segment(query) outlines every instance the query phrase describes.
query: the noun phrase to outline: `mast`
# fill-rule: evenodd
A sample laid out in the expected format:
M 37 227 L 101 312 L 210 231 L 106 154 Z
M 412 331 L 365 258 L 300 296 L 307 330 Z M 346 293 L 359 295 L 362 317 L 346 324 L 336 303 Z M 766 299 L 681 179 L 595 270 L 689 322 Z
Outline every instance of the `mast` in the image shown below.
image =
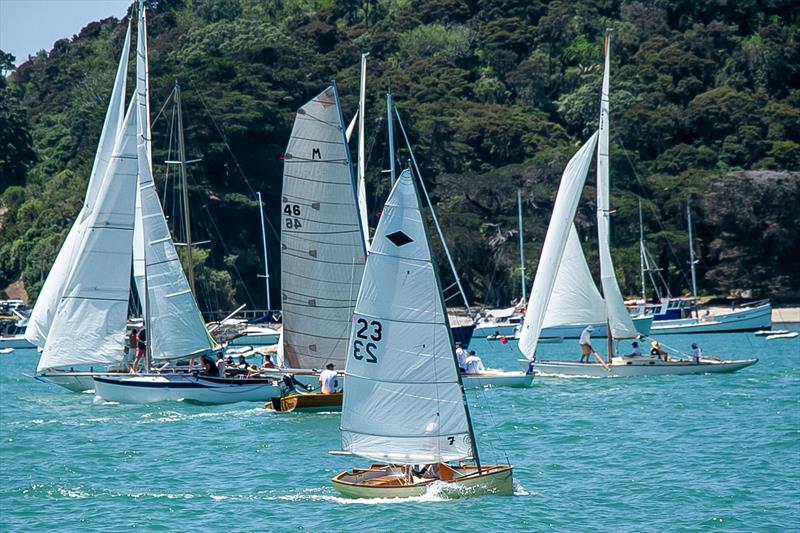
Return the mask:
M 692 292 L 694 300 L 693 305 L 695 309 L 695 315 L 697 315 L 697 296 L 696 275 L 695 266 L 696 262 L 693 246 L 693 235 L 691 211 L 689 202 L 687 200 L 687 211 L 688 233 L 689 243 L 690 263 L 692 286 Z
M 388 135 L 389 147 L 390 171 L 390 176 L 391 184 L 393 187 L 396 179 L 395 156 L 393 114 L 393 99 L 391 93 L 387 92 L 386 96 L 387 116 Z
M 641 283 L 643 306 L 647 302 L 646 298 L 645 271 L 645 249 L 643 227 L 643 221 L 641 199 L 638 202 L 638 207 L 640 231 L 640 261 Z
M 521 293 L 522 297 L 520 301 L 521 303 L 527 301 L 526 290 L 525 263 L 524 264 L 523 232 L 522 209 L 522 191 L 520 187 L 517 192 L 518 214 L 519 239 L 520 259 L 521 283 Z
M 359 99 L 358 122 L 358 142 L 357 175 L 358 179 L 357 198 L 362 227 L 366 248 L 369 249 L 370 244 L 368 218 L 366 198 L 365 170 L 366 166 L 365 143 L 365 116 L 366 94 L 366 66 L 368 53 L 362 53 L 361 58 L 360 87 Z
M 179 161 L 182 186 L 182 195 L 184 207 L 184 221 L 186 241 L 187 272 L 189 284 L 193 294 L 196 295 L 193 263 L 192 250 L 192 242 L 190 222 L 190 214 L 187 173 L 186 168 L 187 164 L 185 152 L 184 135 L 182 117 L 181 96 L 180 85 L 176 79 L 175 86 L 175 100 L 177 117 Z
M 458 288 L 463 300 L 465 308 L 469 311 L 469 303 L 457 272 L 442 231 L 439 222 L 420 172 L 419 168 L 399 113 L 395 108 L 395 116 L 396 116 L 413 164 L 428 206 L 430 208 L 433 221 L 447 258 Z
M 260 191 L 256 193 L 258 198 L 260 218 L 262 238 L 262 243 L 265 263 L 264 268 L 265 288 L 266 292 L 267 306 L 268 310 L 271 310 L 271 306 L 269 284 L 268 255 L 267 250 L 264 215 L 261 196 L 261 192 Z

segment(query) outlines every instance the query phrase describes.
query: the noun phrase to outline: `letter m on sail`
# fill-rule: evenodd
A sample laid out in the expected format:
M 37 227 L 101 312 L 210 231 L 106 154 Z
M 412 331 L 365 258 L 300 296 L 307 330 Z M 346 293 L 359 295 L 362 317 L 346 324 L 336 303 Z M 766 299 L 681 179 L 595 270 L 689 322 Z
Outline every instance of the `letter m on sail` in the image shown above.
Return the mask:
M 322 159 L 320 149 L 318 148 L 313 148 L 312 153 L 312 159 Z

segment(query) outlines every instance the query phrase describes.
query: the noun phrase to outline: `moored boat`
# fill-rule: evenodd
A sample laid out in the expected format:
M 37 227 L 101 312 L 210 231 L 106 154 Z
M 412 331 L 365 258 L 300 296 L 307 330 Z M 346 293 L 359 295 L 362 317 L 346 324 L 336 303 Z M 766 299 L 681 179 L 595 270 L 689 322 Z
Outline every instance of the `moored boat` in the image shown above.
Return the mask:
M 722 360 L 715 358 L 701 358 L 699 364 L 685 359 L 665 361 L 656 357 L 614 357 L 610 364 L 604 365 L 596 362 L 582 363 L 571 361 L 559 361 L 553 360 L 535 361 L 534 370 L 537 375 L 542 376 L 599 377 L 626 377 L 723 373 L 731 373 L 759 362 L 757 358 L 744 360 Z

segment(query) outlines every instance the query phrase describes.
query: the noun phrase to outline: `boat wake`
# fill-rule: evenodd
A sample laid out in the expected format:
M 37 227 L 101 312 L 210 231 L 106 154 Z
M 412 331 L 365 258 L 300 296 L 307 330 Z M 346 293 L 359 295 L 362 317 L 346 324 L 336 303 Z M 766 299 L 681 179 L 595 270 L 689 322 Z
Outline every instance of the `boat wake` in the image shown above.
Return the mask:
M 444 483 L 432 483 L 423 495 L 404 498 L 349 498 L 338 495 L 338 493 L 332 493 L 333 489 L 325 488 L 320 488 L 308 489 L 301 493 L 291 494 L 280 496 L 274 499 L 285 501 L 302 501 L 329 502 L 347 505 L 375 505 L 400 504 L 418 502 L 424 503 L 445 501 L 453 499 L 453 487 L 447 487 L 447 491 L 443 490 L 447 485 Z

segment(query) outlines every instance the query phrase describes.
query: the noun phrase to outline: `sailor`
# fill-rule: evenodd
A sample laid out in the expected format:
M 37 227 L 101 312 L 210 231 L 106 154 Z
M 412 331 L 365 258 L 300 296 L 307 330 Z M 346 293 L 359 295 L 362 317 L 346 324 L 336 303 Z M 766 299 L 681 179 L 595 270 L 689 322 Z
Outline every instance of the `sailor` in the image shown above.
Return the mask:
M 137 334 L 136 349 L 136 354 L 133 362 L 130 368 L 130 373 L 135 373 L 138 366 L 140 360 L 145 357 L 147 340 L 146 329 L 142 328 Z
M 466 367 L 465 364 L 468 355 L 466 350 L 463 347 L 462 342 L 458 341 L 455 344 L 456 348 L 455 352 L 457 359 L 460 372 L 464 372 Z
M 216 356 L 217 358 L 216 362 L 217 372 L 218 377 L 224 378 L 226 371 L 226 363 L 223 357 L 222 352 L 218 352 Z
M 580 360 L 581 363 L 589 363 L 589 356 L 595 351 L 591 345 L 591 335 L 593 331 L 593 326 L 590 324 L 583 330 L 580 336 L 579 341 L 582 353 Z
M 322 371 L 318 381 L 321 387 L 321 392 L 324 394 L 333 394 L 338 386 L 337 375 L 334 369 L 335 367 L 334 363 L 328 363 L 326 366 L 326 370 Z
M 660 359 L 662 359 L 665 361 L 669 361 L 669 357 L 667 352 L 662 349 L 662 344 L 658 341 L 652 341 L 651 344 L 650 356 L 656 356 Z
M 275 364 L 274 363 L 271 359 L 271 354 L 267 353 L 263 355 L 263 361 L 262 368 L 275 368 Z
M 697 343 L 692 343 L 691 348 L 692 346 L 692 353 L 693 359 L 695 364 L 699 364 L 702 356 L 702 350 L 698 345 Z
M 465 369 L 467 374 L 476 374 L 481 372 L 485 370 L 485 368 L 480 357 L 477 356 L 475 350 L 470 350 L 468 356 L 465 361 Z
M 640 357 L 642 356 L 642 352 L 638 342 L 633 340 L 632 345 L 632 352 L 627 356 L 630 357 Z

